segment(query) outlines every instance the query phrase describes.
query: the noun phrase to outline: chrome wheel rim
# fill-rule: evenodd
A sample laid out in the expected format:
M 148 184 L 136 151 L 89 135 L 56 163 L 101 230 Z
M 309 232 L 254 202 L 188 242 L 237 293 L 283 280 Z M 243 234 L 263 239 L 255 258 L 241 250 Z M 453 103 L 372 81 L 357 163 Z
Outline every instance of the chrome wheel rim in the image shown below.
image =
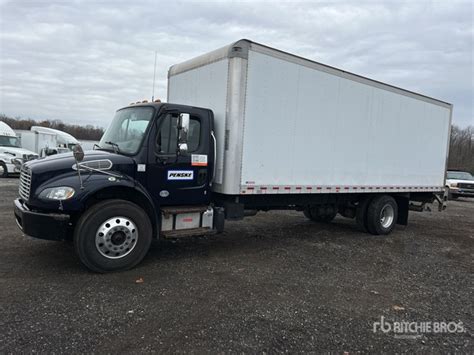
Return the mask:
M 127 217 L 118 216 L 109 219 L 102 223 L 97 230 L 95 237 L 95 241 L 96 247 L 100 254 L 105 257 L 111 259 L 117 259 L 122 258 L 129 254 L 133 250 L 137 243 L 138 237 L 138 232 L 134 223 Z
M 395 214 L 393 206 L 389 204 L 386 204 L 382 209 L 380 215 L 380 222 L 382 227 L 385 228 L 389 228 L 392 224 L 393 223 Z

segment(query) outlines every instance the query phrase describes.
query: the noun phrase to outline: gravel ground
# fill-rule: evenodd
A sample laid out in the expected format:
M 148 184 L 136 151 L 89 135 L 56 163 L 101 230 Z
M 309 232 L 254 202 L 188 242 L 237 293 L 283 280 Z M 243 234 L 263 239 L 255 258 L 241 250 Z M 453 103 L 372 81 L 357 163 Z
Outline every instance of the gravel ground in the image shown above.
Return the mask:
M 16 196 L 18 179 L 2 179 L 0 186 L 0 353 L 51 352 L 193 352 L 197 353 L 314 352 L 458 352 L 473 353 L 473 308 L 474 200 L 461 199 L 450 203 L 446 212 L 411 213 L 409 227 L 397 227 L 390 237 L 377 237 L 358 232 L 353 221 L 338 217 L 329 225 L 310 222 L 297 212 L 281 212 L 261 213 L 244 221 L 227 223 L 225 233 L 207 238 L 194 238 L 156 243 L 142 264 L 130 271 L 103 275 L 90 273 L 79 262 L 70 243 L 42 241 L 23 236 L 15 224 L 11 202 Z M 465 331 L 458 333 L 427 333 L 407 339 L 390 332 L 373 331 L 374 322 L 380 322 L 382 315 L 386 322 L 462 322 Z

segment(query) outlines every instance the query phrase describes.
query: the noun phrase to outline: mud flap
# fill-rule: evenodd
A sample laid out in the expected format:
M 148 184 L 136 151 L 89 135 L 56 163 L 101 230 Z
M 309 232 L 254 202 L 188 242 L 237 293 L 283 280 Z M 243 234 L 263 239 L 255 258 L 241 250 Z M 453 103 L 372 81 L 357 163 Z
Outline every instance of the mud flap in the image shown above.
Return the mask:
M 397 224 L 404 225 L 406 226 L 408 224 L 409 206 L 409 199 L 405 197 L 396 196 L 394 197 L 397 203 L 398 207 L 398 213 Z

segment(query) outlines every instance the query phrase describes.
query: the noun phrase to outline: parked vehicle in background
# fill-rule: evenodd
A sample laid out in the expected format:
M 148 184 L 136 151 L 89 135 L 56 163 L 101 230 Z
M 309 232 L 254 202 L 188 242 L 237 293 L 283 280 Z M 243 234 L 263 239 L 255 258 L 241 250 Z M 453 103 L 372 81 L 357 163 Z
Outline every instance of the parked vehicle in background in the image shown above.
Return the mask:
M 24 162 L 30 160 L 37 158 L 39 156 L 34 152 L 21 147 L 20 140 L 12 129 L 5 123 L 0 121 L 0 177 L 6 177 L 10 174 L 16 174 L 20 173 L 21 167 Z
M 70 151 L 79 143 L 76 138 L 69 134 L 55 129 L 39 126 L 32 126 L 30 130 L 17 130 L 16 133 L 21 139 L 22 146 L 39 154 L 46 149 L 64 148 Z
M 40 153 L 40 157 L 45 157 L 58 154 L 67 153 L 71 153 L 71 150 L 67 148 L 55 147 L 53 148 L 43 148 Z
M 73 136 L 71 134 L 55 129 L 46 127 L 38 126 L 32 126 L 30 130 L 35 132 L 42 133 L 47 133 L 54 134 L 56 137 L 56 147 L 69 148 L 67 149 L 71 150 L 78 144 L 79 144 L 78 140 Z
M 241 40 L 228 46 L 171 67 L 168 76 L 168 103 L 142 101 L 119 109 L 95 151 L 83 152 L 78 145 L 73 156 L 63 154 L 28 163 L 22 168 L 19 198 L 15 200 L 15 213 L 18 225 L 27 235 L 47 239 L 73 239 L 76 251 L 84 265 L 98 273 L 131 268 L 139 263 L 147 253 L 153 238 L 172 238 L 211 234 L 223 231 L 225 219 L 235 220 L 254 215 L 259 211 L 280 210 L 298 210 L 313 222 L 329 222 L 338 214 L 356 220 L 360 228 L 375 235 L 388 235 L 397 224 L 408 225 L 409 210 L 423 211 L 426 204 L 438 200 L 440 211 L 443 207 L 452 104 L 353 74 L 246 40 Z
M 448 170 L 447 173 L 446 185 L 449 189 L 448 199 L 455 199 L 459 197 L 474 197 L 474 177 L 468 172 L 456 170 Z
M 54 147 L 57 145 L 56 134 L 49 132 L 39 132 L 31 130 L 15 130 L 16 135 L 18 136 L 21 142 L 22 147 L 30 150 L 40 155 L 42 150 L 50 147 Z

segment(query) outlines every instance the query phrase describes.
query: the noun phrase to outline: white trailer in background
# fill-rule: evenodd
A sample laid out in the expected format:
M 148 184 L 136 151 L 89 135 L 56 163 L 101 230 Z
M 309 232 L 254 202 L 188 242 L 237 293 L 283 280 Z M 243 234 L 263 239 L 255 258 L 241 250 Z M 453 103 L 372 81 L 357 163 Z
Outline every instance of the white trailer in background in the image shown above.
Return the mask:
M 0 177 L 6 177 L 10 174 L 20 173 L 22 164 L 26 161 L 34 159 L 38 157 L 38 155 L 32 151 L 26 149 L 21 146 L 20 140 L 12 129 L 4 122 L 0 122 Z
M 20 138 L 22 146 L 26 148 L 39 154 L 46 148 L 52 147 L 56 147 L 57 143 L 56 134 L 48 132 L 39 132 L 31 130 L 15 130 L 16 135 Z
M 33 151 L 37 152 L 40 156 L 44 156 L 62 153 L 71 151 L 73 147 L 79 143 L 73 136 L 65 132 L 47 127 L 37 126 L 32 126 L 30 130 L 17 130 L 16 133 L 20 137 L 22 146 Z

